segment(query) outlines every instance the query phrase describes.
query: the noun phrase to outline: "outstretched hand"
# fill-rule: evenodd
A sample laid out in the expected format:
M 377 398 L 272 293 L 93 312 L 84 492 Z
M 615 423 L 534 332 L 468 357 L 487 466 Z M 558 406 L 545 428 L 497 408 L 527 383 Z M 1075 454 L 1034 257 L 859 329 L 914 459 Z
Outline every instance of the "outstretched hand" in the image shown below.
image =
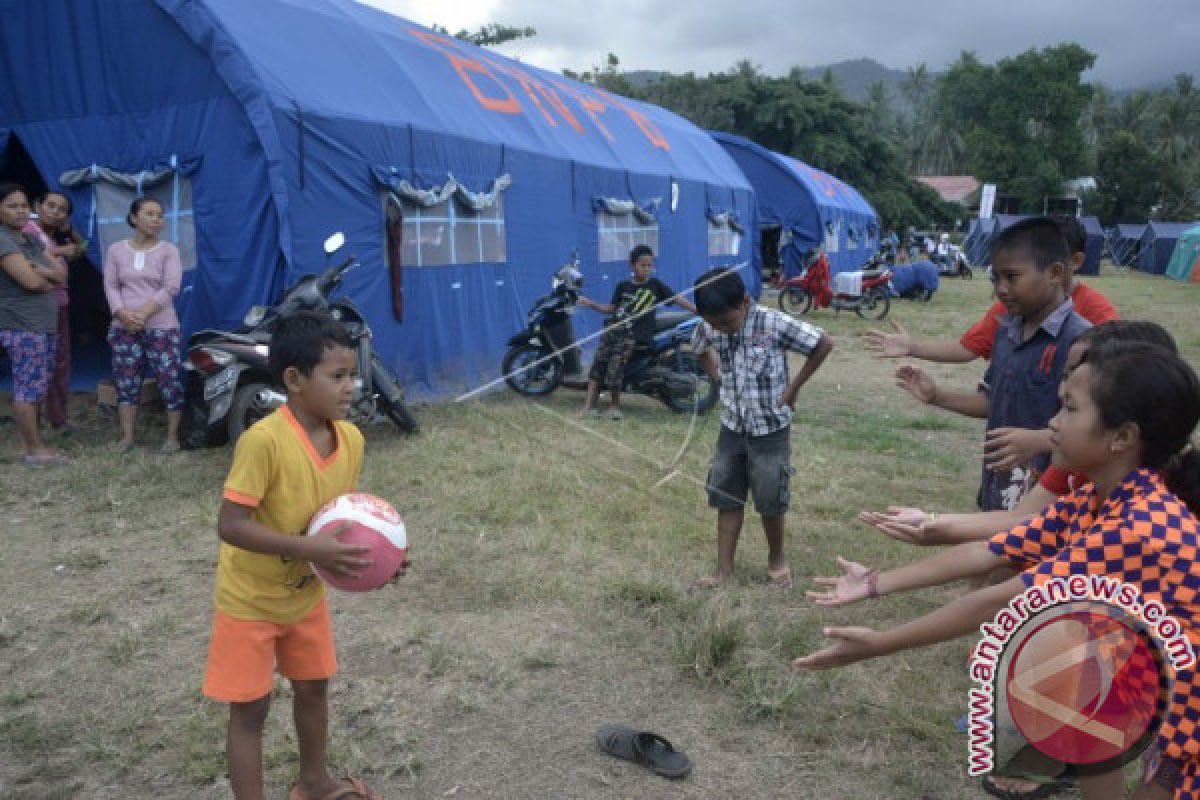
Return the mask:
M 838 556 L 837 561 L 844 574 L 838 577 L 818 577 L 813 579 L 816 584 L 833 588 L 823 591 L 806 591 L 806 598 L 819 605 L 830 606 L 840 606 L 866 599 L 869 594 L 868 577 L 873 571 L 863 565 Z
M 859 520 L 896 540 L 915 545 L 928 545 L 938 543 L 933 535 L 934 518 L 919 508 L 889 506 L 886 512 L 861 511 L 858 515 Z
M 308 538 L 306 559 L 338 577 L 357 578 L 363 570 L 372 565 L 372 560 L 362 557 L 370 553 L 370 548 L 363 545 L 342 543 L 337 536 L 349 529 L 350 523 L 343 523 L 324 530 Z
M 896 320 L 889 320 L 894 332 L 889 333 L 879 329 L 870 329 L 862 334 L 863 343 L 867 350 L 872 352 L 881 358 L 898 358 L 910 356 L 912 352 L 911 338 L 905 329 Z
M 844 666 L 882 654 L 879 645 L 879 633 L 871 628 L 861 627 L 824 628 L 823 634 L 826 638 L 833 639 L 834 643 L 817 652 L 795 659 L 792 664 L 794 670 L 822 670 Z
M 936 397 L 937 391 L 936 384 L 931 376 L 920 368 L 910 365 L 905 365 L 896 370 L 895 377 L 897 386 L 909 392 L 915 399 L 924 404 L 931 404 Z

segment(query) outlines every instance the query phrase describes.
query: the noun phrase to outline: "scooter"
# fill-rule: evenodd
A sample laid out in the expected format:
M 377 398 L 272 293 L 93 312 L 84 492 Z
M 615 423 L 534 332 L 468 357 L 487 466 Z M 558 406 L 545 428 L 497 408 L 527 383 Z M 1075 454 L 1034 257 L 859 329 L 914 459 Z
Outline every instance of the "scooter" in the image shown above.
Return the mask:
M 359 376 L 348 419 L 357 423 L 373 422 L 381 412 L 405 432 L 414 433 L 419 424 L 405 404 L 400 383 L 374 352 L 370 327 L 349 297 L 329 301 L 346 274 L 361 264 L 352 255 L 339 264 L 327 268 L 321 275 L 306 275 L 284 293 L 276 306 L 250 308 L 238 331 L 200 330 L 189 338 L 188 355 L 184 365 L 185 389 L 184 440 L 191 448 L 236 441 L 247 428 L 284 404 L 287 396 L 273 383 L 268 366 L 270 338 L 276 323 L 284 317 L 302 310 L 326 311 L 344 325 L 356 348 Z M 324 243 L 327 260 L 345 245 L 345 236 L 337 232 Z
M 966 256 L 960 248 L 953 248 L 951 253 L 934 255 L 931 260 L 937 265 L 940 276 L 949 277 L 955 276 L 968 280 L 973 279 L 973 271 L 967 260 Z
M 586 389 L 587 385 L 572 320 L 584 281 L 577 256 L 555 273 L 551 292 L 537 299 L 527 314 L 526 327 L 510 339 L 501 366 L 507 385 L 520 394 L 533 397 L 548 395 L 557 388 Z M 665 312 L 656 315 L 654 340 L 649 348 L 636 350 L 625 368 L 622 391 L 639 393 L 656 398 L 674 411 L 684 413 L 705 413 L 716 403 L 717 388 L 694 354 L 687 350 L 699 318 L 686 312 Z
M 854 310 L 861 318 L 877 320 L 884 319 L 890 310 L 890 295 L 888 285 L 894 272 L 885 263 L 875 260 L 856 276 L 851 273 L 841 273 L 831 281 L 828 271 L 814 267 L 808 268 L 800 275 L 784 281 L 780 287 L 778 303 L 781 310 L 794 314 L 806 314 L 814 308 L 832 307 L 835 311 Z

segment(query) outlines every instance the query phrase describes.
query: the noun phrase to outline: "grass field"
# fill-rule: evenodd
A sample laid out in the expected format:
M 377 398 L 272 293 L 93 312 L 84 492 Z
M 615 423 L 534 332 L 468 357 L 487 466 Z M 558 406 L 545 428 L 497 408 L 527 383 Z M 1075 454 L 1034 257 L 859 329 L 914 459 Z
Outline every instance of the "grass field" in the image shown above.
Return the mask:
M 341 667 L 332 689 L 332 758 L 393 798 L 948 798 L 985 796 L 966 775 L 966 741 L 951 724 L 965 710 L 967 640 L 830 673 L 793 675 L 789 660 L 818 646 L 822 624 L 890 625 L 935 607 L 945 594 L 931 591 L 840 610 L 819 610 L 802 600 L 810 576 L 831 573 L 837 553 L 880 566 L 897 565 L 919 554 L 853 522 L 855 511 L 898 503 L 964 510 L 973 505 L 982 423 L 922 409 L 890 384 L 893 364 L 868 357 L 855 338 L 869 323 L 825 310 L 809 316 L 835 336 L 836 351 L 803 393 L 792 440 L 796 474 L 787 540 L 798 586 L 786 593 L 765 586 L 765 545 L 755 520 L 744 533 L 734 587 L 690 597 L 683 587 L 713 567 L 716 524 L 699 487 L 718 427 L 716 413 L 701 419 L 676 477 L 660 484 L 690 422 L 646 398 L 630 398 L 625 420 L 573 423 L 580 393 L 556 393 L 541 406 L 503 392 L 468 404 L 421 407 L 422 435 L 408 440 L 383 427 L 370 429 L 363 489 L 393 500 L 409 522 L 415 564 L 400 585 L 366 596 L 332 596 Z M 148 447 L 123 458 L 106 452 L 116 423 L 92 410 L 82 395 L 74 405 L 86 429 L 60 444 L 76 457 L 69 469 L 31 472 L 9 457 L 0 465 L 0 586 L 0 798 L 216 798 L 225 796 L 223 709 L 200 696 L 216 552 L 215 515 L 230 449 L 161 456 Z M 1200 362 L 1200 287 L 1134 274 L 1090 278 L 1130 318 L 1153 318 L 1170 327 L 1193 364 Z M 596 751 L 591 732 L 602 723 L 624 723 L 661 732 L 691 756 L 697 768 L 687 781 L 674 785 Z M 988 283 L 947 281 L 930 304 L 897 301 L 892 314 L 917 335 L 953 335 L 975 319 L 988 302 Z M 283 798 L 297 768 L 287 687 L 279 684 L 265 747 L 270 797 Z M 948 386 L 972 387 L 983 371 L 978 364 L 933 369 Z M 161 435 L 152 421 L 142 433 L 149 446 Z

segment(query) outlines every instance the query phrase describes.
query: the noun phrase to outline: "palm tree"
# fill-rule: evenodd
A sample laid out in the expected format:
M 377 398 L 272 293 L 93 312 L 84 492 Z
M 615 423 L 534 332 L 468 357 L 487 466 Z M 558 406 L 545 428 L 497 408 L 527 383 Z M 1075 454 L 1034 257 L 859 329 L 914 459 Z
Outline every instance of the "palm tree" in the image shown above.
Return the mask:
M 1140 138 L 1144 138 L 1150 123 L 1151 109 L 1153 97 L 1148 91 L 1138 90 L 1127 96 L 1116 108 L 1113 117 L 1113 127 L 1117 130 L 1125 130 Z

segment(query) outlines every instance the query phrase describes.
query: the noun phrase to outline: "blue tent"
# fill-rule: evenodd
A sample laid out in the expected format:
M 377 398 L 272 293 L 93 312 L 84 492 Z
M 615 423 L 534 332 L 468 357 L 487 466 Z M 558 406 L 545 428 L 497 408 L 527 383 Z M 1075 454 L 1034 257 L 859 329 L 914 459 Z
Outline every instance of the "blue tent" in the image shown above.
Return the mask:
M 1157 275 L 1164 274 L 1179 238 L 1187 230 L 1195 226 L 1195 222 L 1185 223 L 1149 222 L 1143 234 L 1138 259 L 1135 266 L 1141 271 Z
M 964 239 L 963 248 L 969 263 L 976 266 L 986 265 L 990 260 L 990 246 L 991 238 L 995 229 L 996 220 L 993 216 L 988 218 L 973 218 L 969 221 L 967 234 Z
M 46 0 L 38 3 L 5 3 L 0 31 L 0 126 L 20 141 L 46 182 L 70 184 L 79 228 L 91 232 L 92 258 L 99 264 L 103 242 L 127 235 L 117 209 L 136 193 L 152 193 L 167 206 L 169 236 L 180 244 L 187 270 L 179 306 L 185 330 L 238 323 L 248 306 L 271 301 L 287 283 L 323 267 L 321 241 L 341 229 L 365 267 L 350 274 L 345 287 L 373 324 L 380 352 L 418 394 L 446 394 L 495 377 L 506 339 L 520 327 L 529 302 L 548 289 L 552 272 L 577 250 L 584 266 L 587 293 L 604 301 L 627 271 L 628 248 L 647 241 L 661 254 L 657 273 L 679 290 L 709 266 L 749 262 L 759 230 L 752 189 L 733 161 L 705 133 L 673 114 L 535 69 L 348 0 Z M 581 334 L 598 329 L 600 315 L 581 314 Z M 757 294 L 759 273 L 746 269 L 746 280 Z
M 1079 219 L 1086 233 L 1085 261 L 1076 274 L 1085 275 L 1095 275 L 1099 274 L 1100 261 L 1103 253 L 1105 241 L 1105 232 L 1098 218 L 1094 216 L 1084 216 Z
M 1146 224 L 1119 224 L 1115 226 L 1115 233 L 1110 240 L 1110 252 L 1116 264 L 1127 267 L 1132 266 L 1136 263 L 1140 254 L 1141 241 L 1146 229 Z
M 806 254 L 817 245 L 825 247 L 833 273 L 860 269 L 878 250 L 880 238 L 879 218 L 868 202 L 853 188 L 836 178 L 793 158 L 769 150 L 745 138 L 728 133 L 712 131 L 711 135 L 735 161 L 753 187 L 758 201 L 758 222 L 763 228 L 778 227 L 782 229 L 780 245 L 784 274 L 790 276 L 801 272 Z M 756 271 L 761 271 L 761 253 L 755 252 Z

